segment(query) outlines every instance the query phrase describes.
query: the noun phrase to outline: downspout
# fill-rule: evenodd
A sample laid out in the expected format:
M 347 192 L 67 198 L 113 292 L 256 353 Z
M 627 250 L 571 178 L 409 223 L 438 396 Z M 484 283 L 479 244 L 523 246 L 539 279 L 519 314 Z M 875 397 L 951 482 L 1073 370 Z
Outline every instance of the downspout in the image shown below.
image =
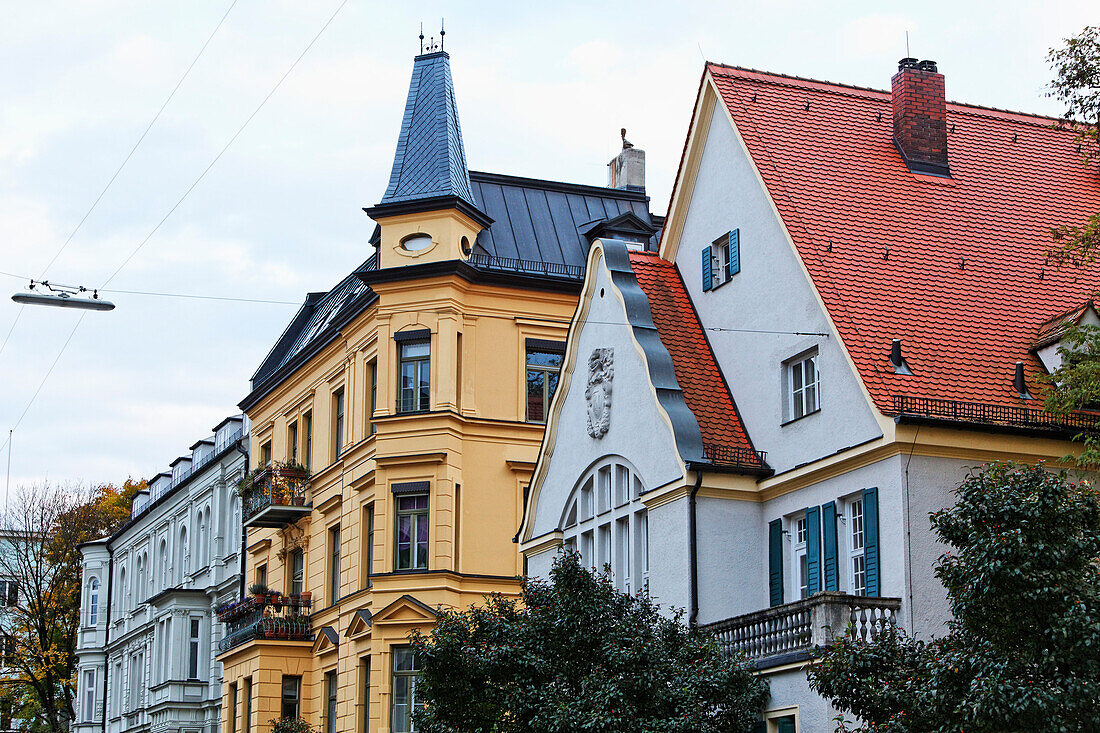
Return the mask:
M 107 602 L 105 612 L 104 656 L 101 730 L 105 733 L 107 728 L 108 680 L 110 664 L 108 650 L 111 623 L 113 572 L 113 553 L 108 542 L 107 546 L 108 554 L 108 577 L 106 587 Z
M 701 470 L 696 470 L 696 481 L 689 495 L 689 568 L 690 600 L 689 627 L 693 629 L 697 627 L 699 611 L 698 582 L 697 537 L 697 494 L 700 489 L 703 474 Z
M 247 542 L 247 531 L 243 524 L 243 499 L 242 502 L 242 516 L 241 539 L 240 557 L 239 566 L 239 598 L 245 598 L 246 583 L 245 561 Z M 242 447 L 243 437 L 234 442 L 234 448 L 244 456 L 245 460 L 245 472 L 248 472 L 250 459 L 248 451 Z

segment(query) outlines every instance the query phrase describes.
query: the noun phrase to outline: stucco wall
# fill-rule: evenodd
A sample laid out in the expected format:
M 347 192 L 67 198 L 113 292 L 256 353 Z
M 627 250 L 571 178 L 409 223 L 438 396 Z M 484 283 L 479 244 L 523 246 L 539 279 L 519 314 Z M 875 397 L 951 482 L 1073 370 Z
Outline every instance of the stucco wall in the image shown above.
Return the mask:
M 713 114 L 679 245 L 677 263 L 704 327 L 710 327 L 799 332 L 830 332 L 828 321 L 770 203 L 723 109 L 719 105 Z M 880 430 L 837 338 L 780 334 L 742 333 L 711 330 L 707 333 L 756 448 L 768 451 L 768 461 L 779 472 L 880 435 Z M 819 350 L 819 369 L 821 373 L 821 411 L 785 425 L 781 362 L 816 346 Z M 707 293 L 701 289 L 701 250 L 731 229 L 740 229 L 740 272 L 729 282 Z
M 578 481 L 592 463 L 604 456 L 621 455 L 634 466 L 646 489 L 650 490 L 682 477 L 672 432 L 650 384 L 647 367 L 627 321 L 626 312 L 602 260 L 597 265 L 592 301 L 586 322 L 575 336 L 573 374 L 563 398 L 552 450 L 544 479 L 532 492 L 535 502 L 530 537 L 535 538 L 557 529 L 568 498 Z M 600 439 L 591 438 L 587 431 L 587 403 L 585 398 L 589 356 L 597 347 L 614 349 L 611 414 L 608 432 Z M 651 547 L 651 559 L 656 549 Z
M 697 507 L 698 567 L 699 593 L 699 624 L 706 624 L 767 607 L 768 595 L 767 536 L 762 504 L 754 502 L 703 497 L 699 497 Z M 686 574 L 678 582 L 686 586 Z M 686 526 L 682 541 L 687 542 Z

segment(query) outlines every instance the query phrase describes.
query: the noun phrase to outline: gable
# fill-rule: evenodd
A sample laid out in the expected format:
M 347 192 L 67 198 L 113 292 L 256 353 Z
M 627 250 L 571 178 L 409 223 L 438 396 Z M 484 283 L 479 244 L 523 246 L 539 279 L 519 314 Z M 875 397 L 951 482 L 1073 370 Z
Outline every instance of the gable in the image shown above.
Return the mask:
M 683 479 L 686 460 L 703 460 L 700 430 L 679 392 L 671 362 L 652 326 L 638 335 L 631 322 L 651 322 L 645 297 L 631 273 L 624 243 L 597 241 L 590 255 L 585 288 L 570 331 L 565 362 L 531 486 L 529 504 L 520 539 L 527 541 L 557 531 L 565 504 L 576 483 L 590 465 L 606 456 L 619 455 L 631 463 L 648 491 Z M 589 360 L 597 350 L 610 350 L 612 374 L 609 419 L 602 438 L 589 434 Z M 622 277 L 613 277 L 608 265 L 605 247 L 618 246 Z M 664 390 L 673 415 L 658 397 L 658 389 Z M 653 375 L 650 367 L 661 369 L 668 373 Z
M 372 616 L 372 623 L 381 625 L 394 624 L 407 624 L 434 623 L 437 616 L 435 610 L 406 593 Z

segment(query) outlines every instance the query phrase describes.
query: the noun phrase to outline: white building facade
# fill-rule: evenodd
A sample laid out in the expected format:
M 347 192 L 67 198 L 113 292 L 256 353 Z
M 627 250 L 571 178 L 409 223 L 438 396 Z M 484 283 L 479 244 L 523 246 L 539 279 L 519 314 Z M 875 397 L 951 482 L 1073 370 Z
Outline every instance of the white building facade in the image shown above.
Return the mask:
M 709 64 L 704 73 L 658 257 L 612 239 L 595 242 L 518 540 L 532 576 L 545 576 L 561 547 L 576 548 L 593 568 L 609 564 L 623 592 L 645 590 L 663 606 L 685 609 L 691 622 L 715 631 L 727 648 L 746 653 L 769 682 L 772 696 L 761 729 L 775 733 L 830 730 L 836 711 L 807 688 L 806 673 L 811 651 L 848 627 L 866 639 L 890 622 L 921 636 L 944 633 L 950 610 L 933 566 L 945 549 L 933 534 L 927 515 L 953 503 L 952 491 L 974 467 L 993 460 L 1055 461 L 1075 449 L 1068 439 L 1078 430 L 1041 411 L 1042 358 L 1066 322 L 1094 317 L 1088 303 L 1097 275 L 1043 268 L 1050 227 L 1060 220 L 1083 220 L 1100 202 L 1100 185 L 1072 155 L 1072 146 L 1040 118 L 945 103 L 936 65 L 905 59 L 893 81 L 893 94 Z M 1044 199 L 1052 175 L 1076 197 Z M 908 129 L 914 98 L 934 119 Z M 930 130 L 941 136 L 911 149 L 912 137 Z M 1029 141 L 1014 150 L 1000 150 L 1000 140 Z
M 193 444 L 188 454 L 173 461 L 170 472 L 159 473 L 133 501 L 132 518 L 112 537 L 83 545 L 83 592 L 78 642 L 77 689 L 75 733 L 162 731 L 174 733 L 217 733 L 220 719 L 221 666 L 216 659 L 217 644 L 224 631 L 214 612 L 218 605 L 241 595 L 242 548 L 241 507 L 235 486 L 247 469 L 247 431 L 244 416 L 232 416 L 215 427 L 212 435 Z

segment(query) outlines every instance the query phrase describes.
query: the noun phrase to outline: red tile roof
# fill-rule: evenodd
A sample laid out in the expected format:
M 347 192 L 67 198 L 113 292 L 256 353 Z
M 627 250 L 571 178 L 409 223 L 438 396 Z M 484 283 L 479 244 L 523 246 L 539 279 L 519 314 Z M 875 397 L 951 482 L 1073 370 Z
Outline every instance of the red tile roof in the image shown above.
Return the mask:
M 696 417 L 709 457 L 718 462 L 731 462 L 722 458 L 722 452 L 728 455 L 751 453 L 755 458 L 755 452 L 679 273 L 675 265 L 650 252 L 630 251 L 630 262 L 639 285 L 647 296 L 653 320 L 661 340 L 672 359 L 677 380 L 689 408 Z M 762 462 L 758 458 L 747 462 L 762 467 Z M 709 446 L 718 446 L 718 451 L 712 450 Z
M 1080 270 L 1046 261 L 1052 226 L 1081 223 L 1100 210 L 1100 179 L 1094 166 L 1086 169 L 1069 133 L 1052 129 L 1053 119 L 952 103 L 947 104 L 950 179 L 910 174 L 893 144 L 890 92 L 856 88 L 711 64 L 707 67 L 862 378 L 879 409 L 891 413 L 892 395 L 899 394 L 1008 405 L 1022 405 L 1013 384 L 1015 361 L 1024 362 L 1032 395 L 1041 391 L 1036 380 L 1043 368 L 1029 351 L 1042 324 L 1085 303 L 1100 287 L 1100 266 Z M 900 338 L 912 376 L 896 375 L 888 359 L 892 338 Z

